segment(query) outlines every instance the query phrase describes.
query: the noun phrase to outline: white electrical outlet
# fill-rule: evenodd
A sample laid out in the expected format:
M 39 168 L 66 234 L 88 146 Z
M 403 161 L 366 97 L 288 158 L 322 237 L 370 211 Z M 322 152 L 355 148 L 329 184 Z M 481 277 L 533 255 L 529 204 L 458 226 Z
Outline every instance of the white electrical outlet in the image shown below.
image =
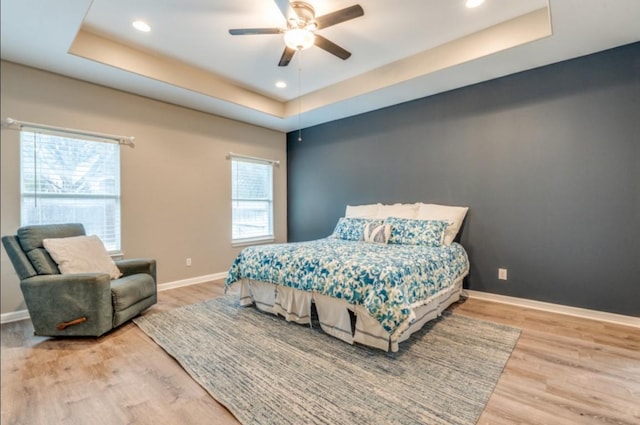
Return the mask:
M 507 280 L 507 269 L 505 268 L 498 268 L 498 279 L 501 280 Z
M 190 267 L 192 265 L 192 261 L 191 258 L 186 258 L 186 266 Z

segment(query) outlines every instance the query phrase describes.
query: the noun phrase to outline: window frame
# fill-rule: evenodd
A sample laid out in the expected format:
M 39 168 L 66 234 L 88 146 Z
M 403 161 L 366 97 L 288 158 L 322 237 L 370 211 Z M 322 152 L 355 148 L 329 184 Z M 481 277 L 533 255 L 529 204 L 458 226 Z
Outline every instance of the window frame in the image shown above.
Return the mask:
M 40 208 L 37 200 L 44 200 L 61 199 L 85 201 L 93 199 L 99 199 L 114 202 L 110 208 L 104 203 L 103 207 L 104 214 L 113 224 L 113 237 L 107 237 L 99 231 L 94 231 L 95 227 L 79 219 L 74 221 L 82 223 L 89 234 L 97 233 L 111 256 L 122 256 L 122 218 L 121 155 L 118 143 L 108 139 L 59 130 L 51 130 L 35 129 L 25 126 L 20 129 L 20 183 L 20 220 L 21 226 L 44 224 L 57 224 L 70 221 L 67 219 L 59 220 L 29 220 L 25 211 L 27 202 L 33 202 L 36 209 Z M 61 138 L 72 144 L 76 141 L 92 143 L 106 143 L 112 145 L 116 145 L 113 149 L 114 156 L 110 158 L 109 164 L 114 173 L 107 174 L 108 178 L 112 179 L 114 188 L 113 193 L 105 191 L 86 193 L 71 193 L 63 192 L 55 193 L 40 191 L 36 189 L 30 191 L 26 189 L 25 179 L 27 175 L 25 171 L 27 164 L 34 168 L 29 171 L 37 183 L 39 174 L 38 163 L 42 158 L 37 157 L 37 143 L 50 143 L 50 140 L 37 140 L 40 136 Z M 25 157 L 32 155 L 35 156 L 31 164 Z M 29 155 L 25 153 L 30 150 Z M 67 169 L 60 167 L 63 171 Z
M 235 155 L 230 155 L 231 171 L 231 243 L 233 247 L 251 245 L 263 243 L 275 242 L 274 195 L 274 161 L 260 158 Z M 234 169 L 237 163 L 250 163 L 269 167 L 269 189 L 270 197 L 260 198 L 246 198 L 236 197 L 237 190 L 235 190 L 237 179 L 234 179 Z M 235 217 L 236 202 L 263 202 L 268 204 L 268 210 L 267 231 L 264 235 L 245 237 L 234 237 L 234 231 L 236 224 L 234 217 Z

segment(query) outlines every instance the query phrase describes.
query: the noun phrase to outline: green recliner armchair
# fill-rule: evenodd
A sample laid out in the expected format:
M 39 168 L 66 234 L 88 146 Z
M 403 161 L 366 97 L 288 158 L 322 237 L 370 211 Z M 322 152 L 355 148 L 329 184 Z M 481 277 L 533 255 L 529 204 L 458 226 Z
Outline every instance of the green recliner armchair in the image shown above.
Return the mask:
M 2 237 L 2 242 L 20 280 L 20 285 L 36 334 L 42 336 L 99 336 L 126 322 L 157 302 L 156 263 L 154 259 L 131 259 L 114 261 L 122 274 L 120 278 L 111 280 L 109 274 L 99 273 L 60 274 L 58 267 L 44 247 L 43 239 L 75 237 L 85 235 L 85 230 L 82 224 L 67 224 L 26 226 L 19 229 L 16 235 Z

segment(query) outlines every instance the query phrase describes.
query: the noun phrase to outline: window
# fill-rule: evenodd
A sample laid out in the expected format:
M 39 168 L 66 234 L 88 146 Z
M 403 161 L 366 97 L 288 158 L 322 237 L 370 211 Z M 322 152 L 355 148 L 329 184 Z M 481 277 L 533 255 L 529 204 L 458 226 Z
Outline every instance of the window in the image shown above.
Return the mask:
M 273 167 L 271 162 L 235 157 L 232 158 L 232 243 L 243 243 L 273 240 Z
M 21 152 L 21 224 L 24 225 L 78 222 L 83 224 L 88 235 L 94 234 L 99 236 L 108 251 L 115 253 L 121 251 L 120 206 L 120 156 L 119 145 L 76 136 L 69 137 L 63 133 L 44 133 L 22 130 L 20 134 Z

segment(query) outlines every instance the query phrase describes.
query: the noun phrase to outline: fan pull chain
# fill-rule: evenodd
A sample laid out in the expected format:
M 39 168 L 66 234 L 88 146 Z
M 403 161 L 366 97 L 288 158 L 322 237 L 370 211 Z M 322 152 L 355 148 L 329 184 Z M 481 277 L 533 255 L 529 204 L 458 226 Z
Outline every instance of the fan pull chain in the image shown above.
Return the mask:
M 38 157 L 37 153 L 38 145 L 38 139 L 39 133 L 33 132 L 33 146 L 34 146 L 33 150 L 34 158 L 33 157 L 34 165 L 34 209 L 37 209 L 38 205 L 38 191 L 39 187 L 38 186 L 39 182 L 38 163 Z
M 298 63 L 298 119 L 298 142 L 302 141 L 301 128 L 301 63 L 302 49 L 298 49 L 297 61 Z

